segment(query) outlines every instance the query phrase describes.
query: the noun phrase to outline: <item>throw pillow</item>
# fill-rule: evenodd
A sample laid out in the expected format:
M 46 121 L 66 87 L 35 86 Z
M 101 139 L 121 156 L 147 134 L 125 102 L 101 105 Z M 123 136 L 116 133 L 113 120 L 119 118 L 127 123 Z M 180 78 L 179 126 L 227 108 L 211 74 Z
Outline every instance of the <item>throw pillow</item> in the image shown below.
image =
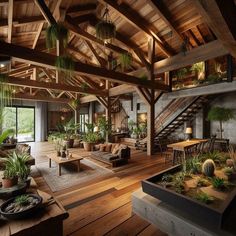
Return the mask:
M 104 144 L 100 144 L 100 146 L 99 151 L 100 151 L 104 152 L 106 147 L 106 145 Z
M 111 152 L 112 144 L 106 144 L 105 151 L 106 152 Z
M 117 144 L 114 148 L 112 152 L 113 156 L 114 155 L 118 154 L 119 148 L 119 144 Z

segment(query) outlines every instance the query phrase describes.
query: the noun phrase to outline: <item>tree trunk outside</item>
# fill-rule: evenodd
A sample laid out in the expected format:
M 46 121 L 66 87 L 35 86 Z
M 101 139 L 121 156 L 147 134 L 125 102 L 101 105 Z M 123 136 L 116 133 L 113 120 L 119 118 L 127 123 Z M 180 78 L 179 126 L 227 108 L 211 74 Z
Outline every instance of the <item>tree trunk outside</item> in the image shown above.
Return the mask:
M 220 138 L 223 139 L 223 132 L 222 125 L 222 121 L 220 121 Z

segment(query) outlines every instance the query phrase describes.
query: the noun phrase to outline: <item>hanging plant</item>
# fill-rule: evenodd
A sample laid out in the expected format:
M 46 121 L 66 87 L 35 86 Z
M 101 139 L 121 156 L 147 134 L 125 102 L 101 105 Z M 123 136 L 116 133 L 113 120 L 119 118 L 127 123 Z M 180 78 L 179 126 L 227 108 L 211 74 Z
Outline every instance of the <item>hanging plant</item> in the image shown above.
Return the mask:
M 119 60 L 121 65 L 122 70 L 125 71 L 123 70 L 129 69 L 130 66 L 132 62 L 132 54 L 127 52 L 128 53 L 124 53 L 120 54 Z
M 69 103 L 69 104 L 75 111 L 77 109 L 80 104 L 80 100 L 78 99 L 73 99 L 75 100 L 71 100 Z
M 103 15 L 103 19 L 96 25 L 96 37 L 102 40 L 106 40 L 114 38 L 116 34 L 116 28 L 113 22 L 110 20 L 108 8 L 106 7 L 105 11 Z
M 75 68 L 75 64 L 72 58 L 66 55 L 62 56 L 58 56 L 56 59 L 55 66 L 56 66 L 58 71 L 63 71 L 67 76 L 71 76 L 71 75 Z
M 86 83 L 82 83 L 81 86 L 81 87 L 85 92 L 89 87 L 87 83 Z
M 8 84 L 6 84 L 7 79 L 8 81 L 8 76 L 4 74 L 0 74 L 0 110 L 1 110 L 6 106 L 11 106 L 12 104 L 12 100 L 14 93 L 14 87 Z
M 48 49 L 50 49 L 56 47 L 56 44 L 57 40 L 62 40 L 63 44 L 63 45 L 66 49 L 68 42 L 69 34 L 67 29 L 61 24 L 57 23 L 59 24 L 53 24 L 49 26 L 46 30 L 46 45 Z
M 148 76 L 145 74 L 144 74 L 138 78 L 142 79 L 141 80 L 147 81 L 148 80 Z
M 105 40 L 114 38 L 116 33 L 116 29 L 115 25 L 111 22 L 102 21 L 100 22 L 96 25 L 96 37 L 102 40 Z
M 184 55 L 185 56 L 187 51 L 189 50 L 189 38 L 187 37 L 185 37 L 182 44 L 181 45 L 180 51 L 181 49 L 181 51 Z

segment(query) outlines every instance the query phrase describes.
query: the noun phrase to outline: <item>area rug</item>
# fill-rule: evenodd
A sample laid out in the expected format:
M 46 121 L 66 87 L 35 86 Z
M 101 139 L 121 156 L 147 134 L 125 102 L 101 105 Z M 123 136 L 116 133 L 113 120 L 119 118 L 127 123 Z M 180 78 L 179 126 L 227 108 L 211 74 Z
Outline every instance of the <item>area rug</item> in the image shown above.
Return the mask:
M 101 166 L 89 160 L 85 159 L 84 158 L 81 162 L 81 169 L 78 173 L 77 168 L 75 164 L 71 163 L 67 163 L 67 165 L 63 166 L 62 167 L 61 172 L 61 176 L 58 176 L 58 168 L 57 164 L 52 161 L 52 167 L 50 168 L 49 169 L 48 162 L 43 162 L 36 165 L 37 169 L 40 173 L 53 192 L 61 190 L 90 181 L 94 179 L 96 181 L 97 178 L 105 176 L 113 173 L 114 172 Z

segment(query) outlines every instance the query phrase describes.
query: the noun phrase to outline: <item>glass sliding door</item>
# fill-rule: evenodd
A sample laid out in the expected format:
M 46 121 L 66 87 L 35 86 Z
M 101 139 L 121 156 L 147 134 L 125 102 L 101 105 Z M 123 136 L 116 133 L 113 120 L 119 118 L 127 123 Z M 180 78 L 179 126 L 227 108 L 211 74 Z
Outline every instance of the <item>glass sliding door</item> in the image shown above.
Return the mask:
M 34 129 L 35 123 L 35 109 L 33 108 L 29 108 L 17 107 L 17 136 L 18 142 L 27 142 L 34 141 L 35 139 L 35 127 Z
M 3 122 L 3 130 L 8 129 L 10 128 L 15 130 L 15 137 L 17 138 L 18 142 L 30 142 L 35 141 L 35 108 L 31 107 L 6 107 L 5 109 L 4 107 Z

